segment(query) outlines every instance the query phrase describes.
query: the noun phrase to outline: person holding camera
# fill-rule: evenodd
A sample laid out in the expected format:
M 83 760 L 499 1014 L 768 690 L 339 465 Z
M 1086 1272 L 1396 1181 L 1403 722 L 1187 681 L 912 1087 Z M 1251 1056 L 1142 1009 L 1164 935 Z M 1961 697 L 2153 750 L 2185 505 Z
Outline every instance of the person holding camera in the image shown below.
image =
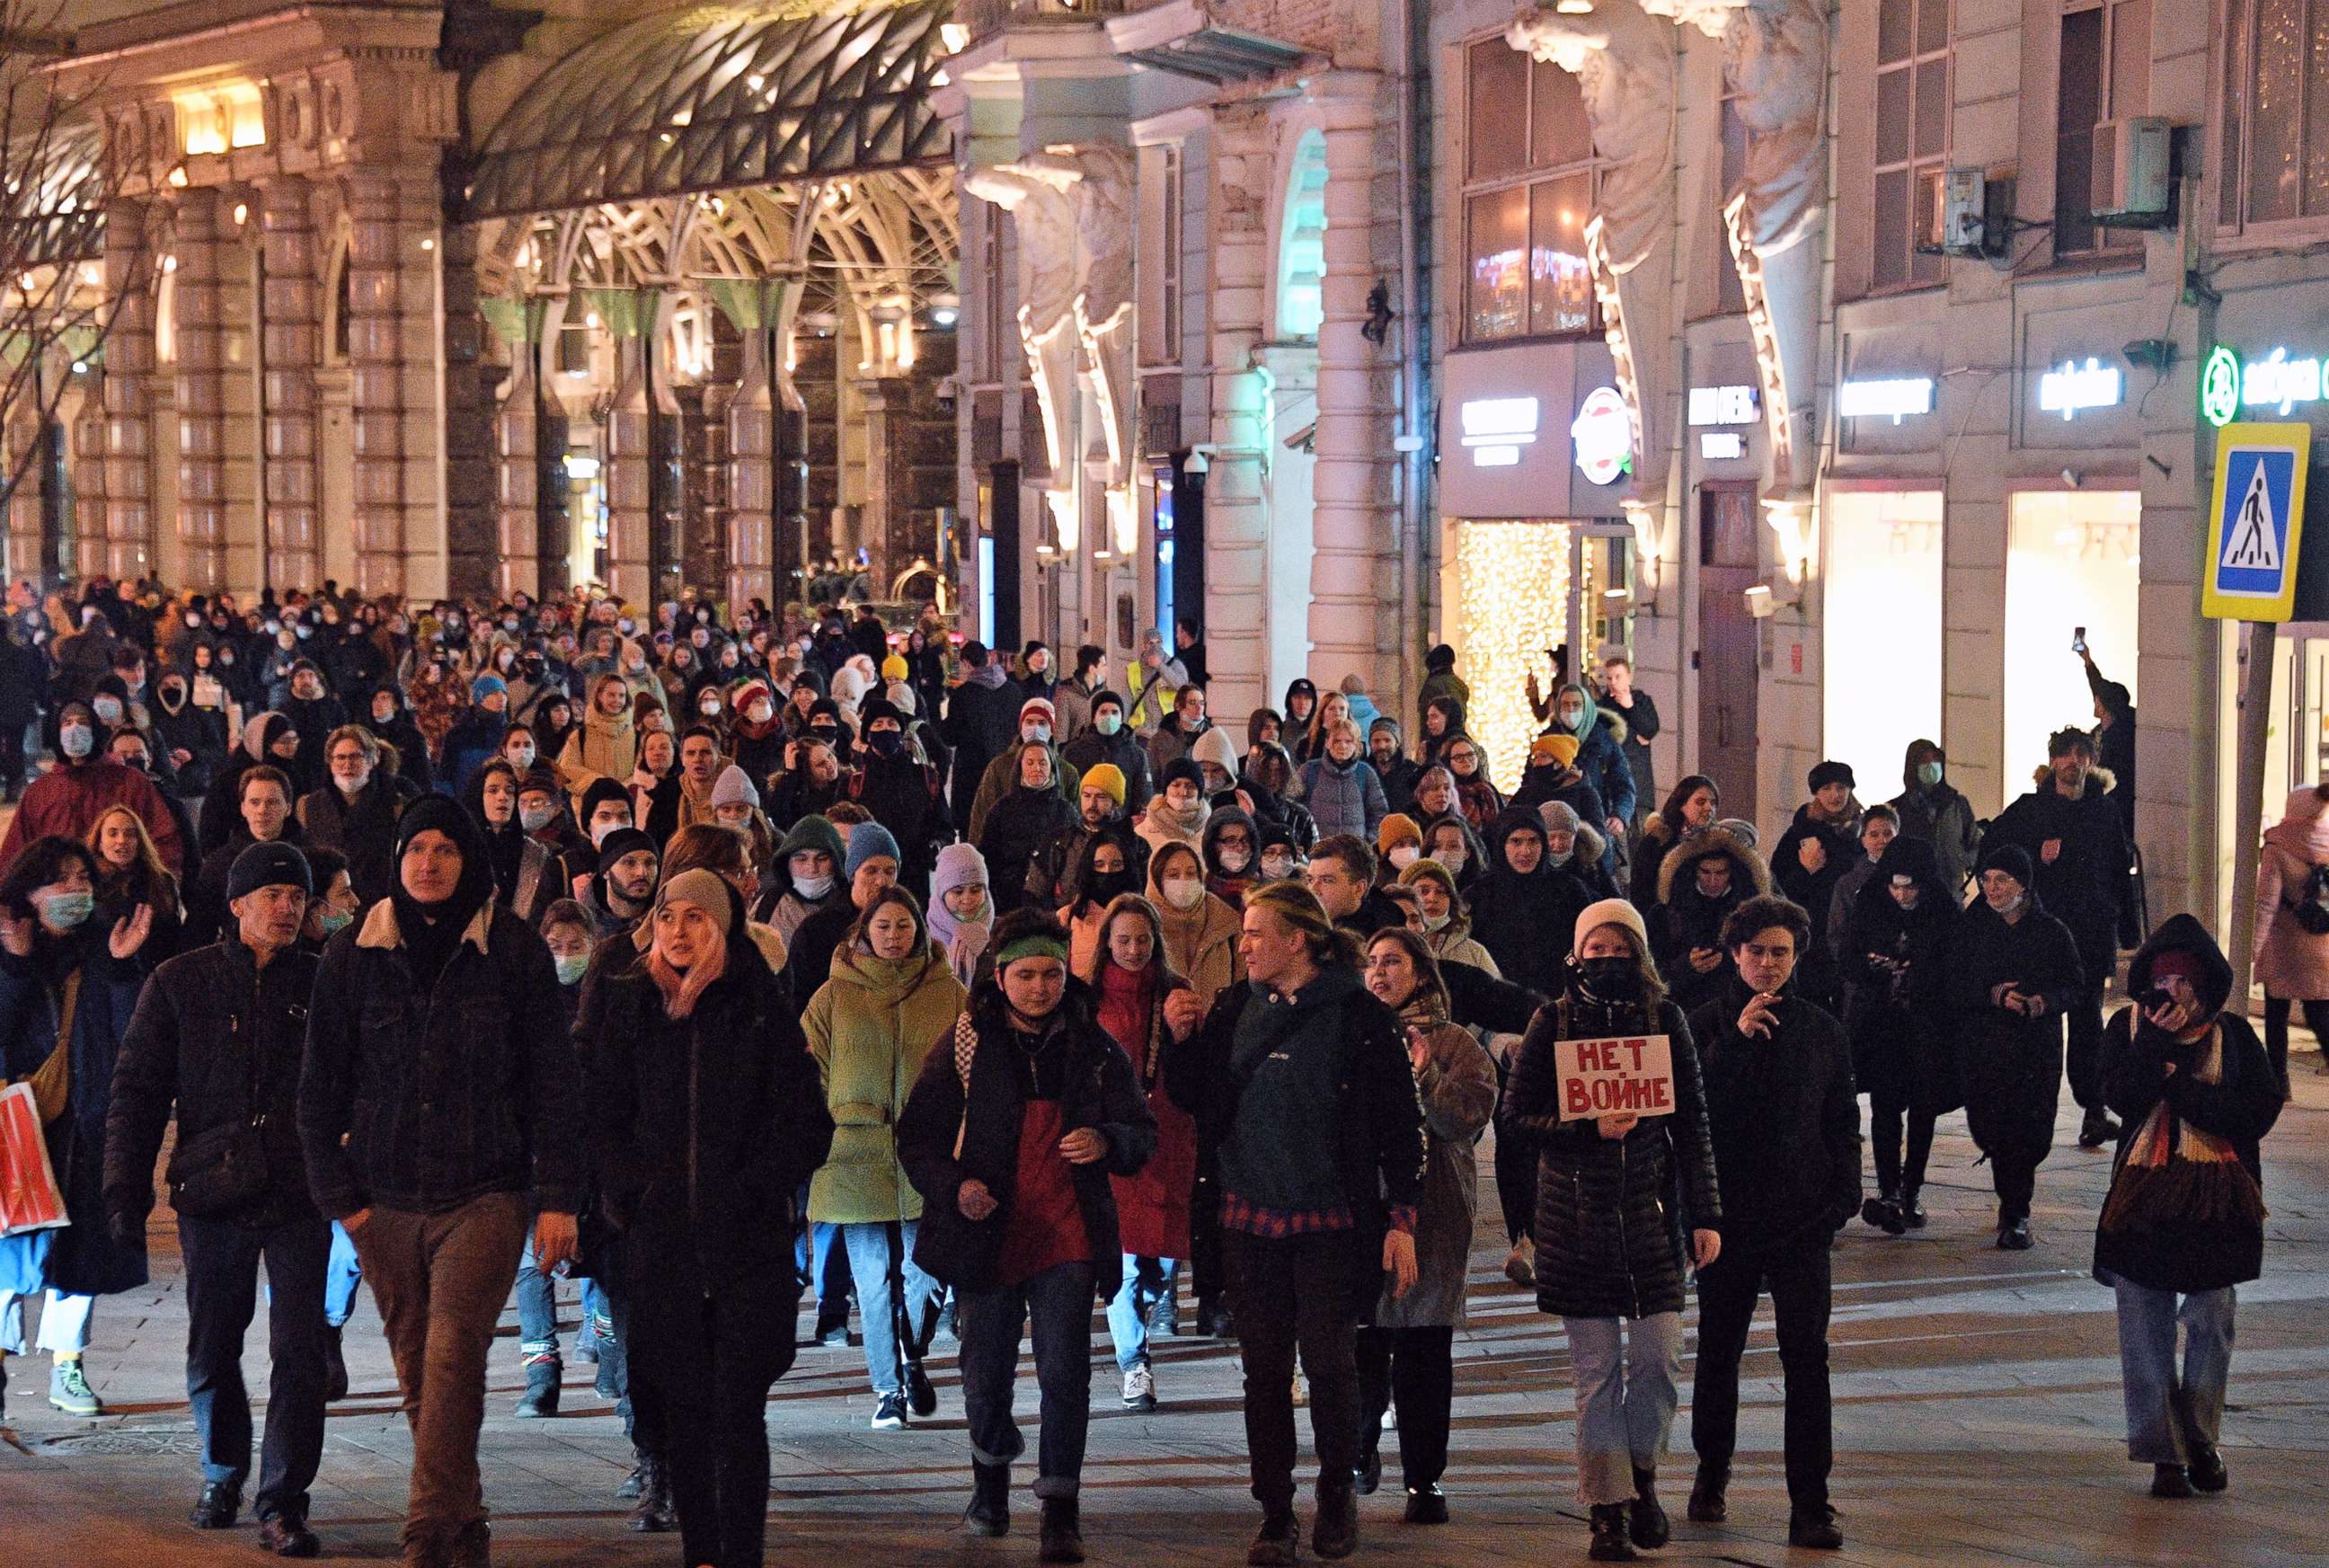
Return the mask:
M 2301 1005 L 2307 1026 L 2322 1040 L 2329 1041 L 2329 784 L 2300 788 L 2288 797 L 2282 819 L 2265 833 L 2257 874 L 2254 971 L 2265 992 L 2265 1046 L 2284 1100 L 2289 1097 L 2287 1064 L 2288 1026 L 2293 1006 Z
M 2187 912 L 2167 920 L 2135 956 L 2127 977 L 2137 1005 L 2117 1013 L 2105 1030 L 2102 1093 L 2125 1127 L 2095 1242 L 2094 1276 L 2116 1290 L 2130 1459 L 2154 1465 L 2153 1496 L 2169 1499 L 2224 1491 L 2230 1480 L 2217 1445 L 2233 1343 L 2236 1288 L 2260 1275 L 2264 1237 L 2259 1144 L 2279 1115 L 2286 1091 L 2246 1019 L 2224 1009 L 2233 984 L 2230 966 L 2198 921 Z M 2179 1324 L 2187 1341 L 2178 1370 Z

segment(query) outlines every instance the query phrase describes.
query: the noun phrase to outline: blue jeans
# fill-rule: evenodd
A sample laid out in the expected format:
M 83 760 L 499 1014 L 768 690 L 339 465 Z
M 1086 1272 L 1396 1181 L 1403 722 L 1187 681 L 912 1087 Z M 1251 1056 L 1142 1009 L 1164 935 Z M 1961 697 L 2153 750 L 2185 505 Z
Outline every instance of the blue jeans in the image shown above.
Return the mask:
M 185 1271 L 188 1312 L 187 1387 L 203 1443 L 204 1481 L 241 1488 L 250 1469 L 252 1419 L 240 1365 L 245 1336 L 256 1309 L 258 1276 L 262 1259 L 268 1275 L 271 1372 L 255 1513 L 262 1520 L 283 1515 L 305 1518 L 323 1444 L 325 1417 L 325 1330 L 324 1302 L 330 1233 L 318 1219 L 296 1220 L 266 1230 L 181 1214 L 177 1221 Z
M 344 1326 L 352 1313 L 356 1293 L 363 1278 L 362 1267 L 351 1238 L 341 1223 L 335 1221 L 330 1225 L 331 1236 L 325 1286 L 325 1322 L 334 1329 Z
M 2197 1450 L 2216 1446 L 2235 1336 L 2236 1290 L 2231 1287 L 2183 1295 L 2119 1280 L 2116 1284 L 2129 1458 L 2142 1463 L 2188 1465 Z M 2176 1352 L 2179 1323 L 2185 1338 L 2180 1377 Z
M 1678 1402 L 1677 1382 L 1682 1338 L 1680 1313 L 1665 1311 L 1629 1320 L 1609 1318 L 1562 1318 L 1572 1357 L 1577 1412 L 1579 1502 L 1594 1507 L 1628 1501 L 1636 1495 L 1632 1470 L 1655 1468 L 1666 1448 Z
M 1176 1260 L 1140 1258 L 1123 1254 L 1123 1284 L 1108 1307 L 1108 1318 L 1119 1373 L 1149 1362 L 1147 1314 L 1156 1300 L 1173 1299 L 1177 1271 Z
M 846 1327 L 850 1308 L 851 1270 L 844 1246 L 840 1245 L 842 1226 L 828 1222 L 813 1222 L 795 1242 L 797 1265 L 805 1293 L 814 1295 L 817 1301 L 816 1324 L 817 1338 L 834 1327 Z M 800 1188 L 797 1212 L 806 1210 L 806 1185 Z
M 559 1355 L 554 1280 L 542 1271 L 537 1265 L 533 1235 L 529 1233 L 515 1280 L 514 1294 L 519 1320 L 521 1358 L 527 1361 L 542 1355 L 555 1360 Z
M 1089 1262 L 1061 1263 L 1015 1285 L 958 1293 L 959 1364 L 974 1459 L 981 1464 L 1007 1466 L 1023 1453 L 1026 1445 L 1012 1413 L 1021 1335 L 1032 1318 L 1032 1344 L 1040 1392 L 1039 1476 L 1032 1489 L 1039 1498 L 1072 1498 L 1078 1495 L 1089 1417 L 1090 1366 L 1089 1316 L 1094 1289 L 1094 1265 Z
M 922 1358 L 924 1323 L 931 1310 L 938 1287 L 910 1258 L 919 1222 L 848 1223 L 838 1227 L 860 1304 L 864 1356 L 876 1395 L 900 1392 L 906 1365 L 919 1365 Z

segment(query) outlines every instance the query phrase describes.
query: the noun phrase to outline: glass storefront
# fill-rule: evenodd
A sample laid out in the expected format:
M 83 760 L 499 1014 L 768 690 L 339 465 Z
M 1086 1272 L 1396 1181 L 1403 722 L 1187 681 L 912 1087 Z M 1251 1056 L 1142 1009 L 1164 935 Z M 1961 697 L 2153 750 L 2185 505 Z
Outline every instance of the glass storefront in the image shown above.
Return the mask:
M 2105 677 L 2126 685 L 2138 706 L 2136 627 L 2139 611 L 2139 491 L 2064 490 L 2015 492 L 2010 498 L 2010 528 L 2004 623 L 2004 726 L 2002 777 L 2008 799 L 2019 793 L 2034 770 L 2045 764 L 2047 736 L 2064 726 L 2093 727 L 2093 704 L 2082 663 L 2072 649 L 2072 638 L 2081 627 L 2091 656 Z
M 1918 739 L 1941 739 L 1943 685 L 1943 496 L 1939 490 L 1876 491 L 1841 489 L 1831 493 L 1827 505 L 1825 615 L 1824 755 L 1852 764 L 1865 800 L 1883 799 L 1894 794 L 1907 745 Z
M 1529 706 L 1525 686 L 1532 673 L 1548 698 L 1553 686 L 1551 654 L 1564 644 L 1571 647 L 1570 673 L 1589 666 L 1600 646 L 1626 638 L 1629 543 L 1621 523 L 1601 520 L 1495 519 L 1454 521 L 1453 553 L 1457 571 L 1456 641 L 1471 696 L 1467 726 L 1487 752 L 1491 779 L 1509 795 L 1523 775 L 1529 743 L 1542 727 Z

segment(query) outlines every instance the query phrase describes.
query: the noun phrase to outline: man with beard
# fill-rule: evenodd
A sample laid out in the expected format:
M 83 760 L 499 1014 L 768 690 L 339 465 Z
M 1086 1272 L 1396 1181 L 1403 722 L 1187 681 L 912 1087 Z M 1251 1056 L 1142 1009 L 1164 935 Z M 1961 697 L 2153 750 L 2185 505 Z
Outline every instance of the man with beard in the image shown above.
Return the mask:
M 601 940 L 633 930 L 652 906 L 660 872 L 660 855 L 652 839 L 643 831 L 630 827 L 618 827 L 606 836 L 598 848 L 598 870 L 589 888 L 589 897 L 583 902 L 591 917 L 594 938 Z

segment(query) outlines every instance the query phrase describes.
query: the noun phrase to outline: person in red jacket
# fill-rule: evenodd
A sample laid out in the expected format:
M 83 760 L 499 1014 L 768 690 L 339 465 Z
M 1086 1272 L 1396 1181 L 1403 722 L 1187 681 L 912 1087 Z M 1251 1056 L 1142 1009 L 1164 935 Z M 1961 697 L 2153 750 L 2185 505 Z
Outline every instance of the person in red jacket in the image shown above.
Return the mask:
M 0 874 L 4 874 L 27 845 L 46 836 L 61 836 L 82 842 L 107 808 L 118 805 L 127 807 L 141 819 L 168 870 L 184 883 L 186 852 L 175 821 L 157 787 L 143 773 L 112 759 L 99 744 L 99 727 L 91 706 L 74 700 L 61 707 L 53 744 L 60 764 L 28 787 L 0 843 Z

